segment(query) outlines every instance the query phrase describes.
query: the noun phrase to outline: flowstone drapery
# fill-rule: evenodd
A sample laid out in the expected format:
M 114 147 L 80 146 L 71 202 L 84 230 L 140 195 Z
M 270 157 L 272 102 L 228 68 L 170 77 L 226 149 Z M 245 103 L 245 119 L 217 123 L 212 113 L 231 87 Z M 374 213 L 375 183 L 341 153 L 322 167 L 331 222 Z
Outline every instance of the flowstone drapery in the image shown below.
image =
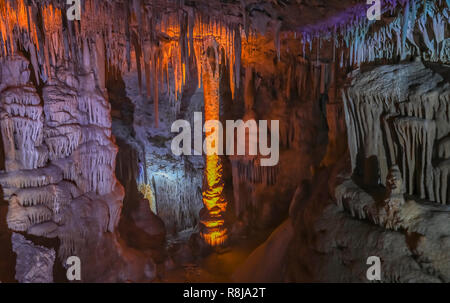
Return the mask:
M 399 65 L 381 66 L 365 72 L 359 71 L 352 75 L 351 82 L 343 92 L 345 115 L 352 170 L 352 176 L 348 176 L 336 186 L 334 194 L 339 209 L 348 213 L 351 217 L 380 226 L 388 233 L 397 230 L 401 236 L 404 232 L 405 241 L 421 268 L 426 270 L 443 281 L 449 281 L 450 273 L 448 248 L 450 211 L 449 204 L 448 154 L 445 150 L 450 131 L 450 117 L 448 109 L 450 102 L 450 85 L 439 72 L 426 67 L 421 61 Z M 404 278 L 410 275 L 417 281 L 425 281 L 430 278 L 423 273 L 411 275 L 412 270 L 399 274 Z
M 349 88 L 344 91 L 343 95 L 346 113 L 347 132 L 353 171 L 363 177 L 366 185 L 385 184 L 388 169 L 394 165 L 398 165 L 405 183 L 406 192 L 419 198 L 445 204 L 450 203 L 448 192 L 448 155 L 446 148 L 450 130 L 450 117 L 448 109 L 450 105 L 450 86 L 441 75 L 426 67 L 420 61 L 396 66 L 384 66 L 376 68 L 369 72 L 356 74 Z

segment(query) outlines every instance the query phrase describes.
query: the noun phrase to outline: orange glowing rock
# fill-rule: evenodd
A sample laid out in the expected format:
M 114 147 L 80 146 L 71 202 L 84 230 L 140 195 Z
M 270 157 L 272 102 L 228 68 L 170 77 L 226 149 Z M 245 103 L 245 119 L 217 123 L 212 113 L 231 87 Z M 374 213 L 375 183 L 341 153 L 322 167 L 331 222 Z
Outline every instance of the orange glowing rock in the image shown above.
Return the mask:
M 205 208 L 201 215 L 201 235 L 205 242 L 211 246 L 215 246 L 224 244 L 227 238 L 227 230 L 224 225 L 223 214 L 226 210 L 227 202 L 224 197 L 223 193 L 224 185 L 222 163 L 218 155 L 207 152 L 206 159 L 206 163 L 204 180 L 203 201 Z M 202 74 L 204 93 L 205 120 L 219 120 L 219 88 L 220 72 L 219 65 L 220 59 L 218 45 L 215 39 L 212 38 L 205 43 L 204 50 L 202 54 Z M 206 136 L 210 135 L 206 132 Z
M 29 15 L 29 11 L 23 0 L 16 1 L 15 5 L 12 5 L 11 2 L 4 0 L 0 0 L 0 33 L 2 41 L 4 55 L 9 53 L 7 46 L 8 45 L 12 54 L 14 52 L 16 39 L 13 33 L 14 28 L 18 28 L 20 32 L 31 32 L 30 38 L 31 38 L 33 43 L 38 47 L 38 43 L 36 31 L 35 26 L 32 22 Z
M 225 229 L 217 229 L 215 230 L 210 230 L 209 229 L 207 233 L 202 232 L 200 233 L 205 242 L 211 246 L 219 246 L 225 244 L 225 243 L 227 239 L 227 230 Z

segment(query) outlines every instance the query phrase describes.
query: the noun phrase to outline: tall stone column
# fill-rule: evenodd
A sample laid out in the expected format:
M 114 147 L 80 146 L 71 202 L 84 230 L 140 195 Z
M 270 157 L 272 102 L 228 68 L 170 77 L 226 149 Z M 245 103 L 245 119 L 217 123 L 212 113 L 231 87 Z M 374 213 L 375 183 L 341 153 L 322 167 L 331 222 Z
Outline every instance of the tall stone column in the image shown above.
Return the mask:
M 223 245 L 227 238 L 227 230 L 224 224 L 223 215 L 226 209 L 227 203 L 223 194 L 224 185 L 223 174 L 223 168 L 220 157 L 217 153 L 216 144 L 219 144 L 218 137 L 214 135 L 212 130 L 207 130 L 205 134 L 206 138 L 214 138 L 214 144 L 206 144 L 205 150 L 206 156 L 206 163 L 204 172 L 203 191 L 203 199 L 204 207 L 201 211 L 200 215 L 201 227 L 201 236 L 207 244 L 214 246 Z M 219 67 L 220 61 L 220 52 L 219 47 L 215 39 L 211 38 L 205 42 L 202 54 L 202 62 L 205 116 L 205 121 L 219 120 L 220 102 L 219 92 L 220 76 L 220 71 Z

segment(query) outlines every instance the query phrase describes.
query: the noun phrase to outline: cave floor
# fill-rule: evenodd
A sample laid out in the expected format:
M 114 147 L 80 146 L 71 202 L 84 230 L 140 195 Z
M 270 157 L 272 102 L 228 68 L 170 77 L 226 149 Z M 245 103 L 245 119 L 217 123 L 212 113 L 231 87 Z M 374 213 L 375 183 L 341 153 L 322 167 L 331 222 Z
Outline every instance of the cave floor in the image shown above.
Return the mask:
M 170 271 L 167 271 L 163 278 L 160 279 L 160 282 L 178 283 L 219 283 L 232 282 L 232 275 L 235 271 L 257 247 L 263 243 L 269 236 L 271 232 L 269 229 L 264 231 L 260 231 L 245 238 L 241 238 L 234 241 L 226 247 L 216 249 L 211 253 L 202 258 L 200 258 L 195 262 L 183 264 Z

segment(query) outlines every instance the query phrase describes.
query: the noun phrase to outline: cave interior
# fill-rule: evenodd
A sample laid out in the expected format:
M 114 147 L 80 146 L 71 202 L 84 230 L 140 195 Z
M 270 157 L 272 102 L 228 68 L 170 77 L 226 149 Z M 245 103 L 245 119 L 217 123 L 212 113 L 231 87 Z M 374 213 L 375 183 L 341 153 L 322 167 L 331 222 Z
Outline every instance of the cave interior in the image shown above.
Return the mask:
M 0 0 L 0 282 L 70 282 L 66 271 L 73 256 L 81 260 L 82 282 L 367 282 L 368 256 L 381 258 L 382 282 L 450 282 L 450 0 L 377 0 L 370 4 L 360 0 L 81 0 L 68 4 L 60 0 Z

